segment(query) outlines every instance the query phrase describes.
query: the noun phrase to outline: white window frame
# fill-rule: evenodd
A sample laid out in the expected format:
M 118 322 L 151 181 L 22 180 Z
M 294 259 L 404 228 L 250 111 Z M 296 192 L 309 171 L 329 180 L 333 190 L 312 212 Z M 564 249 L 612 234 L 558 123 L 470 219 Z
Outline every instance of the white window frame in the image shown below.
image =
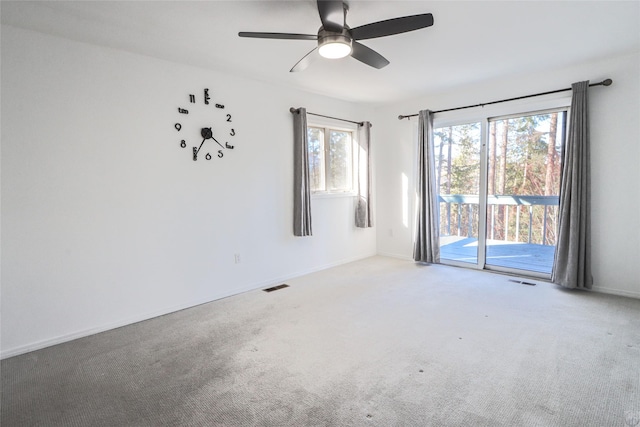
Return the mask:
M 324 139 L 323 143 L 324 153 L 324 169 L 322 172 L 325 190 L 312 190 L 312 196 L 317 197 L 357 196 L 357 170 L 356 159 L 358 143 L 358 129 L 356 124 L 329 119 L 317 116 L 308 117 L 307 128 L 321 128 L 324 132 Z M 351 134 L 351 188 L 343 190 L 326 190 L 326 181 L 327 169 L 329 164 L 328 160 L 329 152 L 329 131 L 347 132 Z

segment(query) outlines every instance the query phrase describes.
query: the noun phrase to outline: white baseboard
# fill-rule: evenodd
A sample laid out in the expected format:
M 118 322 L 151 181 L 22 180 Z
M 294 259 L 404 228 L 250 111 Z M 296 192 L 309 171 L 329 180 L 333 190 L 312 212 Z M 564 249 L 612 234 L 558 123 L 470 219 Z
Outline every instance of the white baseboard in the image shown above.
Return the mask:
M 398 254 L 386 252 L 378 252 L 377 255 L 389 257 L 399 259 L 410 261 L 414 261 L 412 257 L 405 254 Z
M 54 337 L 5 350 L 0 351 L 0 360 L 45 348 L 88 336 L 151 319 L 157 317 L 189 308 L 208 302 L 225 297 L 225 295 L 215 297 L 209 301 L 199 301 L 170 307 L 155 311 L 149 312 L 103 325 L 93 328 L 79 330 L 75 332 Z
M 345 259 L 335 262 L 277 277 L 265 281 L 255 282 L 237 289 L 229 293 L 215 294 L 202 299 L 145 313 L 92 328 L 84 329 L 71 333 L 62 335 L 55 337 L 0 351 L 0 359 L 5 359 L 48 347 L 121 327 L 129 325 L 186 309 L 243 293 L 269 287 L 290 279 L 344 264 L 375 256 L 375 252 L 367 255 Z
M 633 298 L 640 299 L 640 291 L 632 291 L 603 287 L 597 286 L 593 286 L 591 290 L 594 292 L 623 296 Z
M 377 255 L 376 253 L 372 253 L 361 256 L 349 258 L 346 258 L 336 262 L 326 264 L 309 269 L 303 270 L 286 275 L 275 278 L 270 280 L 253 289 L 259 289 L 259 288 L 277 284 L 280 282 L 292 279 L 298 277 L 313 273 L 319 271 L 353 262 L 372 257 Z
M 633 298 L 640 299 L 640 291 L 631 291 L 599 286 L 593 286 L 591 291 L 595 292 L 615 295 Z M 387 252 L 378 252 L 378 255 L 411 261 L 413 261 L 412 257 L 407 255 L 391 253 Z M 487 270 L 487 271 L 495 273 L 500 271 L 492 270 Z M 545 280 L 543 279 L 536 279 L 539 280 Z

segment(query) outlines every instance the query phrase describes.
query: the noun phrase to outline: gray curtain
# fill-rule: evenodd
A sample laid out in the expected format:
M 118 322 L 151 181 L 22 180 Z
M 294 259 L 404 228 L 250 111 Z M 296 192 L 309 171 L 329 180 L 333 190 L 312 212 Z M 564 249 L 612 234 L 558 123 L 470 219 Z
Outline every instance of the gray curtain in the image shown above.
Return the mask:
M 307 114 L 305 108 L 300 108 L 296 110 L 292 109 L 294 130 L 294 212 L 293 231 L 295 236 L 312 236 L 311 215 L 311 204 L 310 199 L 311 193 L 309 181 L 309 165 L 308 148 L 307 125 Z
M 572 96 L 568 134 L 563 154 L 561 183 L 559 203 L 559 225 L 558 238 L 552 273 L 552 281 L 557 284 L 569 288 L 591 288 L 592 282 L 590 262 L 590 160 L 588 114 L 588 81 L 572 84 Z
M 357 184 L 358 188 L 358 193 L 355 214 L 355 223 L 357 227 L 362 228 L 372 227 L 371 200 L 371 177 L 370 135 L 370 130 L 371 126 L 370 122 L 366 121 L 359 125 L 358 133 L 357 172 L 358 180 Z
M 435 161 L 433 135 L 433 113 L 428 110 L 421 110 L 419 114 L 419 137 L 417 195 L 418 202 L 416 232 L 413 257 L 415 261 L 431 263 L 438 263 L 440 259 L 439 236 L 439 217 L 438 190 L 435 178 Z

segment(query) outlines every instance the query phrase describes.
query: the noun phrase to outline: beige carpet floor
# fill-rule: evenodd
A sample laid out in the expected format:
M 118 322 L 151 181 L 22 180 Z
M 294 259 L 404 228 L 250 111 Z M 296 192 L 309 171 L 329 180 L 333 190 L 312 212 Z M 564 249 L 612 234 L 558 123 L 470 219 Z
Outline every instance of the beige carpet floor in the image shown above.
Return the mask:
M 493 426 L 628 426 L 640 415 L 640 300 L 594 293 L 565 290 L 541 281 L 534 287 L 510 282 L 507 276 L 443 266 L 426 266 L 392 258 L 374 257 L 290 280 L 289 287 L 270 293 L 255 291 L 1 361 L 1 426 Z

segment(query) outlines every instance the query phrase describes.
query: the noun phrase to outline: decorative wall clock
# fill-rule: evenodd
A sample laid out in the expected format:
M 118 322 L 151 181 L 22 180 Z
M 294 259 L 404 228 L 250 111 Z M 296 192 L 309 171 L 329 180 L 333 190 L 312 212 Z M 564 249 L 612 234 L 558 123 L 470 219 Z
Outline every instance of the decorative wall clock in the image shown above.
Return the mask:
M 189 108 L 178 107 L 179 120 L 173 125 L 180 138 L 179 145 L 183 150 L 190 146 L 193 161 L 204 160 L 210 160 L 215 157 L 223 158 L 226 152 L 235 148 L 230 142 L 236 134 L 233 124 L 233 117 L 225 109 L 224 104 L 210 102 L 209 89 L 204 89 L 201 98 L 194 94 L 188 94 Z

